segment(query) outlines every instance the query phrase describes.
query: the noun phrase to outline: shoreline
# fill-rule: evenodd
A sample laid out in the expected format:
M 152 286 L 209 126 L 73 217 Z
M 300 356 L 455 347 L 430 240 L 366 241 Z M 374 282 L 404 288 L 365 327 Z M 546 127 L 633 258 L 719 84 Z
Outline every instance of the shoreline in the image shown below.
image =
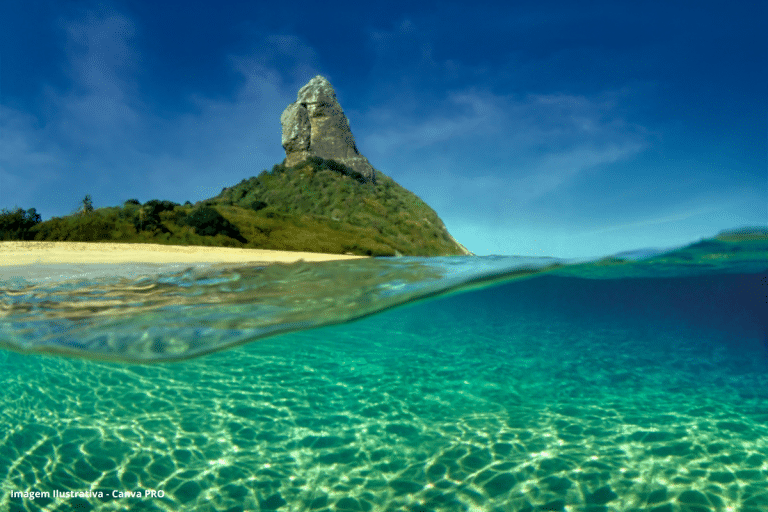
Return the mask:
M 17 267 L 29 265 L 72 264 L 141 264 L 214 263 L 237 263 L 235 264 L 314 262 L 366 258 L 362 256 L 305 252 L 201 246 L 187 246 L 133 243 L 124 243 L 25 241 L 0 241 L 0 267 Z

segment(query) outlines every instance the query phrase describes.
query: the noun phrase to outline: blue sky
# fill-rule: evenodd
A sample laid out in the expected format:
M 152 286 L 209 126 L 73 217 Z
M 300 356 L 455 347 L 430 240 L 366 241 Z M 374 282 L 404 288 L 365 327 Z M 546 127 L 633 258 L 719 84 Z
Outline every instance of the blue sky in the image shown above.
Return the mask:
M 362 153 L 380 170 L 425 200 L 437 211 L 453 235 L 475 253 L 590 257 L 645 247 L 675 247 L 741 225 L 768 225 L 768 45 L 765 2 L 382 2 L 378 3 L 141 1 L 91 2 L 4 0 L 0 9 L 0 208 L 35 207 L 44 219 L 70 214 L 89 193 L 96 207 L 119 205 L 128 198 L 198 202 L 283 160 L 279 116 L 303 84 L 318 73 L 327 77 L 335 88 Z

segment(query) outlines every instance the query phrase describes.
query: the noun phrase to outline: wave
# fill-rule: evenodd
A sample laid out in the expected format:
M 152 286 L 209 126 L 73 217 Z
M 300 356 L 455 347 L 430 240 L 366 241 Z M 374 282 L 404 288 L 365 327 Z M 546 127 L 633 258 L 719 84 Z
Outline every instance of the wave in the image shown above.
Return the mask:
M 590 279 L 647 279 L 730 273 L 755 274 L 768 273 L 768 229 L 759 228 L 726 233 L 677 249 L 644 249 L 588 261 L 506 256 L 468 256 L 429 258 L 379 258 L 318 263 L 273 264 L 260 266 L 204 265 L 191 266 L 113 265 L 70 265 L 36 266 L 34 272 L 11 267 L 0 270 L 0 348 L 26 353 L 56 354 L 83 358 L 136 363 L 166 362 L 190 359 L 274 335 L 352 321 L 415 302 L 544 275 Z

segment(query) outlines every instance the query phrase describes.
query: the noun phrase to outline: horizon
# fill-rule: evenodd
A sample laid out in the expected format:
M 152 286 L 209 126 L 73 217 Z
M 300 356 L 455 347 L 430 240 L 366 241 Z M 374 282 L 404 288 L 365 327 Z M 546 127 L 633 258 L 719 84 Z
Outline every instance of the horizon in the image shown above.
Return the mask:
M 454 238 L 474 253 L 587 259 L 641 249 L 679 247 L 735 228 L 768 226 L 768 170 L 766 140 L 768 53 L 763 34 L 766 5 L 703 3 L 616 5 L 608 1 L 583 4 L 522 2 L 509 6 L 463 8 L 459 3 L 365 5 L 341 2 L 336 10 L 314 4 L 260 5 L 244 2 L 192 6 L 171 1 L 158 5 L 144 1 L 27 3 L 9 0 L 0 19 L 0 208 L 34 208 L 44 219 L 71 214 L 89 194 L 95 208 L 118 206 L 130 198 L 197 203 L 284 160 L 279 115 L 313 76 L 320 74 L 332 83 L 360 151 L 373 166 L 421 198 L 436 211 Z

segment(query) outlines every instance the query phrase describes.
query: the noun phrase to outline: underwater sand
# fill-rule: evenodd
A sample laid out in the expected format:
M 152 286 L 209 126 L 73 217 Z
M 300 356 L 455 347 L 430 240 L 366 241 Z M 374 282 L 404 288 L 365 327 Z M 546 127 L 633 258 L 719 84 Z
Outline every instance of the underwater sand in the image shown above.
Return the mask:
M 182 362 L 142 365 L 0 351 L 0 510 L 383 511 L 552 511 L 756 512 L 768 510 L 768 357 L 762 299 L 768 279 L 766 273 L 706 273 L 687 277 L 591 279 L 545 274 L 389 310 L 358 321 L 284 334 Z M 21 498 L 12 492 L 103 492 L 102 498 Z M 112 498 L 112 492 L 160 491 L 164 496 Z

